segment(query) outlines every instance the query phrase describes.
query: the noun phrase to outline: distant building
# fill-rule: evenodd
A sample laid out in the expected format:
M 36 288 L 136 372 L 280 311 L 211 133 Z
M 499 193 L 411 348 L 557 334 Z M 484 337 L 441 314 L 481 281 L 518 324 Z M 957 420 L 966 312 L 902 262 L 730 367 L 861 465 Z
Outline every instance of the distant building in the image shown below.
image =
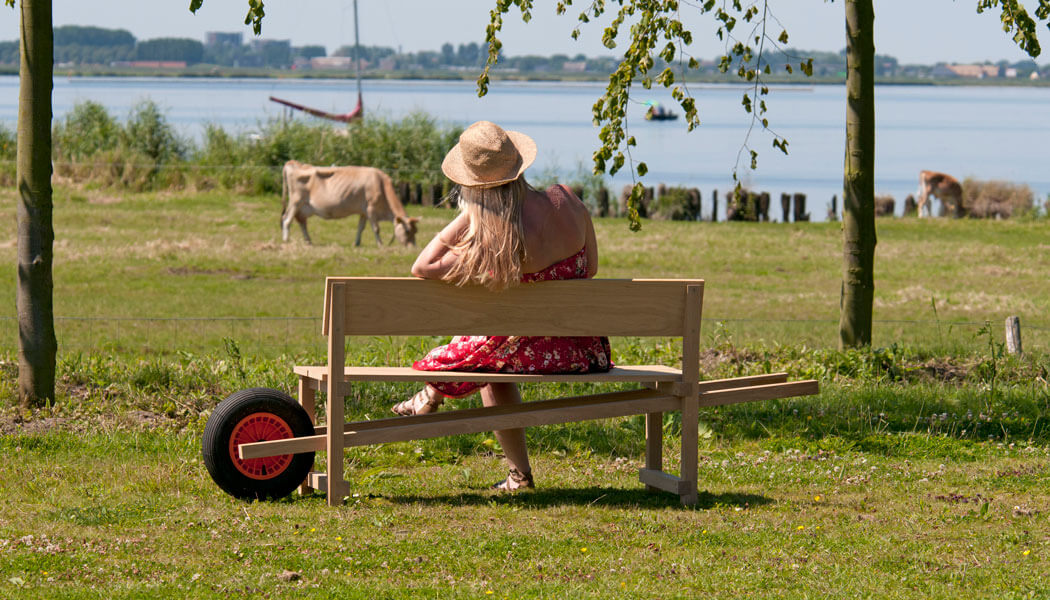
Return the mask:
M 586 59 L 581 61 L 568 61 L 564 62 L 562 67 L 564 72 L 579 73 L 586 71 L 587 65 Z
M 998 77 L 1000 73 L 999 67 L 995 65 L 957 64 L 947 65 L 947 69 L 957 76 L 969 78 L 977 78 Z
M 312 69 L 340 69 L 344 70 L 352 68 L 352 57 L 331 56 L 329 57 L 315 57 L 310 59 L 309 64 Z
M 240 47 L 243 43 L 243 36 L 241 32 L 207 32 L 205 35 L 205 46 L 210 47 L 225 46 Z
M 250 45 L 251 49 L 256 52 L 267 52 L 278 51 L 286 53 L 290 55 L 291 51 L 291 45 L 290 40 L 256 39 L 252 39 Z
M 169 61 L 147 60 L 141 60 L 137 61 L 114 61 L 111 66 L 124 67 L 162 69 L 184 69 L 188 64 L 184 61 Z

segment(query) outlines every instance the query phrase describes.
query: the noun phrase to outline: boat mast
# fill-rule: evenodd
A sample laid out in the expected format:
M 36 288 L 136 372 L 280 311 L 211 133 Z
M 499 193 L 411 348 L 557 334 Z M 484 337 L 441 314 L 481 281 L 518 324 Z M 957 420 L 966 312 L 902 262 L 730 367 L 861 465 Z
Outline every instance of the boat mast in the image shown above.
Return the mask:
M 355 58 L 356 75 L 358 96 L 358 107 L 362 107 L 361 67 L 360 54 L 358 19 L 357 0 L 354 0 L 355 36 L 355 48 L 354 52 Z

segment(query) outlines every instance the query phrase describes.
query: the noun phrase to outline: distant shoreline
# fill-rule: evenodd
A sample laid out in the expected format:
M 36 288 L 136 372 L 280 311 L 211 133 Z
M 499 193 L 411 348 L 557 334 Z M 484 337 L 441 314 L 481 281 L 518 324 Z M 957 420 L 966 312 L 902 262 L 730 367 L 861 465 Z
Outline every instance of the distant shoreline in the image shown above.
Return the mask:
M 98 66 L 54 69 L 54 77 L 118 77 L 260 79 L 343 79 L 352 80 L 357 76 L 352 72 L 339 70 L 289 71 L 260 68 L 233 68 L 202 65 L 187 68 L 155 69 Z M 993 87 L 1050 87 L 1050 79 L 1002 78 L 922 78 L 876 77 L 876 85 L 972 86 Z M 367 72 L 362 74 L 362 79 L 375 80 L 475 81 L 481 70 L 460 71 L 427 71 Z M 515 73 L 495 70 L 490 72 L 491 81 L 562 82 L 606 82 L 608 75 L 603 73 Z M 767 76 L 763 81 L 768 84 L 825 85 L 843 85 L 846 81 L 843 77 L 789 76 Z M 752 85 L 739 80 L 734 76 L 694 74 L 685 79 L 685 83 Z M 11 65 L 2 65 L 0 69 L 0 76 L 18 76 L 18 68 Z

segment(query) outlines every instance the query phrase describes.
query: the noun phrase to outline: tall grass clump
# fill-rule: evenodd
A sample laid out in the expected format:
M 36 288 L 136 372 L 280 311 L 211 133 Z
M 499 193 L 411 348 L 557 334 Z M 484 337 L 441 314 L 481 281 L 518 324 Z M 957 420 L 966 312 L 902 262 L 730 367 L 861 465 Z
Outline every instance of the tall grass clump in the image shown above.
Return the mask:
M 78 104 L 64 120 L 56 124 L 54 158 L 60 166 L 59 174 L 76 182 L 141 190 L 172 189 L 228 189 L 248 193 L 280 193 L 280 166 L 292 159 L 315 165 L 361 165 L 381 168 L 398 181 L 422 184 L 442 182 L 440 163 L 446 151 L 457 142 L 461 128 L 441 125 L 430 115 L 418 111 L 398 120 L 377 117 L 360 120 L 345 126 L 315 121 L 272 119 L 258 125 L 258 132 L 229 132 L 214 124 L 207 125 L 200 144 L 179 137 L 158 105 L 148 100 L 137 105 L 124 124 L 117 122 L 102 105 L 89 101 Z
M 1030 214 L 1035 211 L 1035 195 L 1029 186 L 1025 184 L 1016 184 L 998 180 L 982 181 L 967 177 L 962 184 L 963 192 L 963 209 L 962 214 L 975 218 L 1008 218 Z
M 53 128 L 53 156 L 57 174 L 77 182 L 89 182 L 104 186 L 117 186 L 139 191 L 169 187 L 181 187 L 183 180 L 178 166 L 185 162 L 190 144 L 180 137 L 157 104 L 146 99 L 135 106 L 124 124 L 120 124 L 101 104 L 89 101 L 78 103 L 64 120 L 56 123 Z

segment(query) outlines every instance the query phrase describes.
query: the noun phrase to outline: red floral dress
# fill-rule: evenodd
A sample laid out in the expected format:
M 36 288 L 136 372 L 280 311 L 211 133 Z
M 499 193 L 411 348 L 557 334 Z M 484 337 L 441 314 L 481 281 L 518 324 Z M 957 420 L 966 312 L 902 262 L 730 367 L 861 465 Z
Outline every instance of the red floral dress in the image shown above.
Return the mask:
M 413 364 L 413 369 L 433 371 L 470 371 L 524 373 L 580 373 L 609 370 L 612 365 L 610 345 L 607 337 L 580 336 L 572 337 L 529 336 L 456 336 L 449 344 L 433 349 L 422 359 Z M 587 262 L 584 249 L 577 253 L 536 273 L 524 274 L 522 283 L 551 280 L 586 278 Z M 473 382 L 433 382 L 428 384 L 446 396 L 459 397 L 469 395 L 486 384 Z

